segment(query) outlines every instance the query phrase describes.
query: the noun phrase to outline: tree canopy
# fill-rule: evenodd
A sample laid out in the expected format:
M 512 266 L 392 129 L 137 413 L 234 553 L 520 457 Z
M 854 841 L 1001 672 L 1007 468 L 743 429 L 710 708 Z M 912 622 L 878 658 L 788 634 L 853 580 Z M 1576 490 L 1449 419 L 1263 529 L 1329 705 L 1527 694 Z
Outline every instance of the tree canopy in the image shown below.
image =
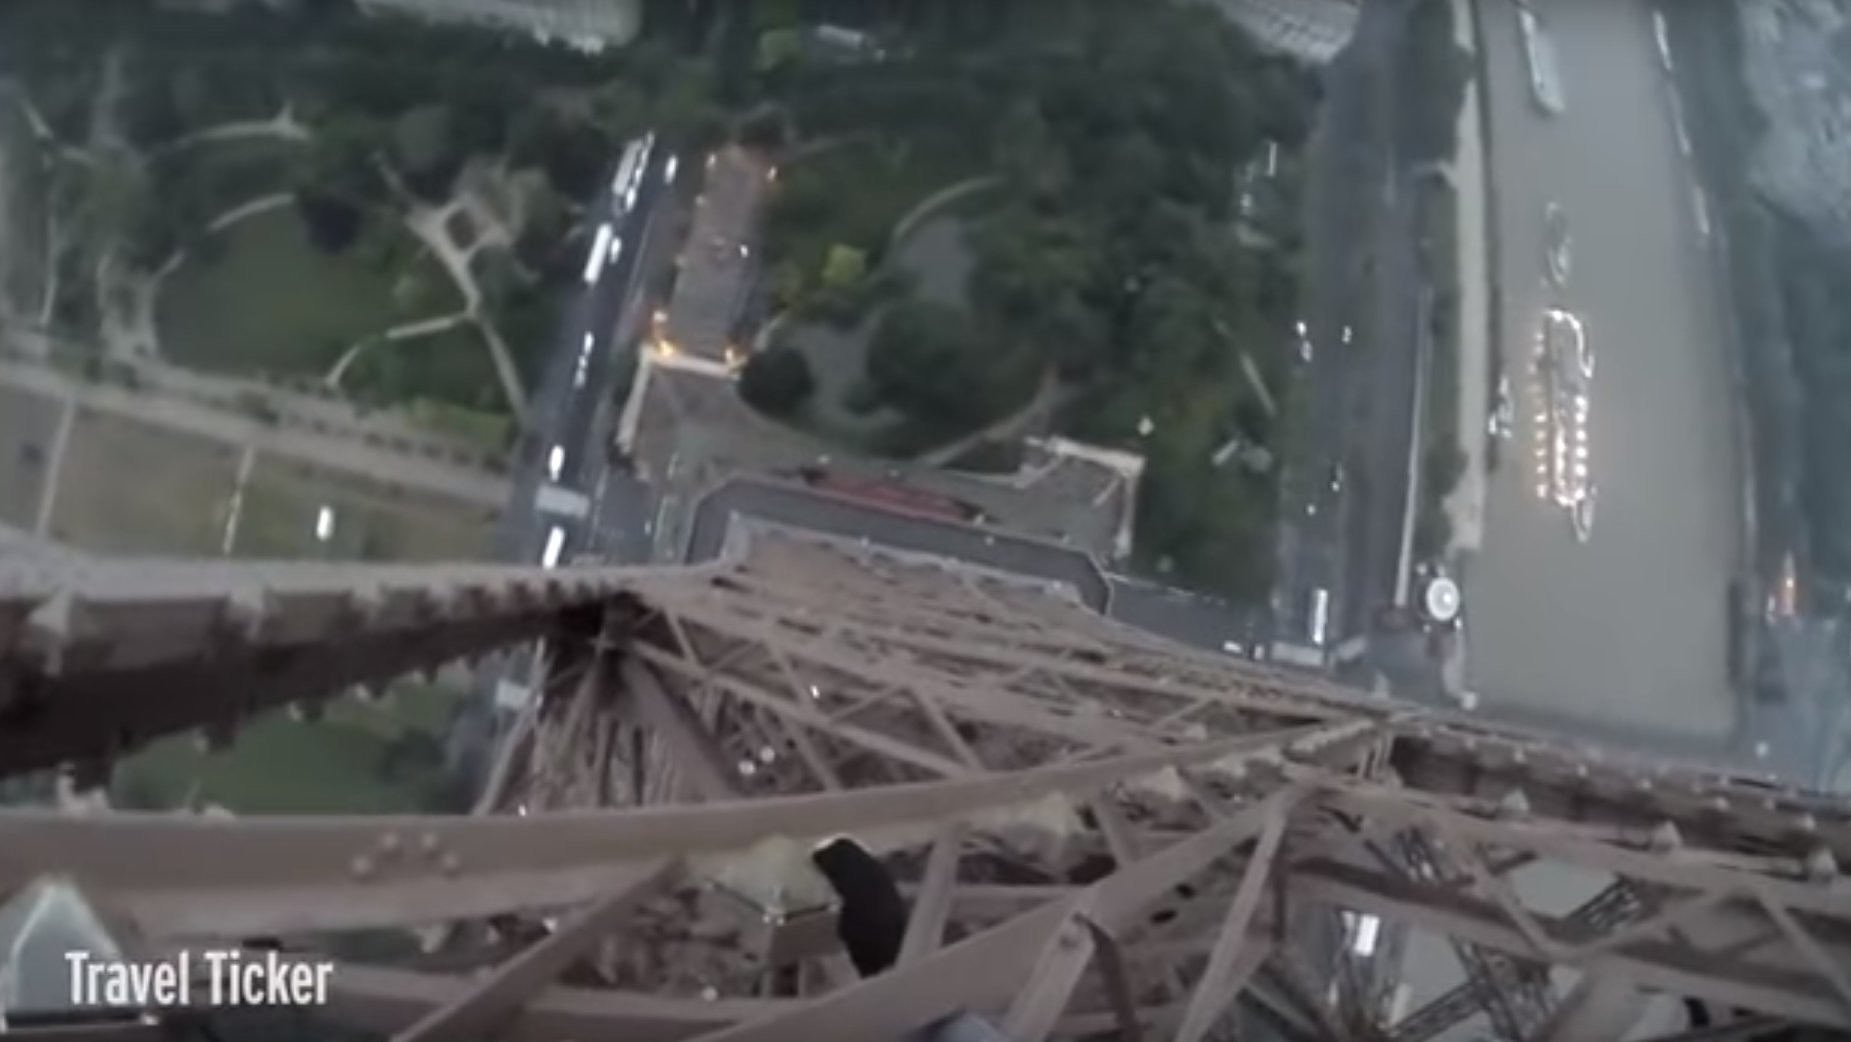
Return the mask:
M 1274 140 L 1287 153 L 1306 140 L 1317 95 L 1312 75 L 1286 60 L 1260 55 L 1247 37 L 1206 6 L 1046 0 L 998 5 L 929 0 L 899 7 L 915 45 L 873 67 L 779 62 L 777 92 L 799 135 L 978 144 L 999 183 L 987 207 L 966 217 L 973 260 L 967 310 L 916 300 L 892 306 L 876 329 L 868 368 L 873 391 L 907 415 L 968 427 L 998 414 L 1043 372 L 1058 372 L 1070 404 L 1062 424 L 1071 433 L 1147 454 L 1140 557 L 1176 566 L 1172 579 L 1229 592 L 1256 592 L 1269 570 L 1273 490 L 1267 478 L 1214 467 L 1211 456 L 1229 437 L 1273 434 L 1238 364 L 1244 351 L 1265 371 L 1283 372 L 1300 268 L 1291 235 L 1255 245 L 1236 238 L 1234 198 L 1238 177 Z M 838 206 L 839 185 L 811 183 L 800 166 L 782 180 L 769 231 L 774 244 L 783 230 L 815 227 Z M 1296 213 L 1277 216 L 1274 225 L 1295 226 Z M 1296 206 L 1296 193 L 1280 191 L 1281 204 Z
M 802 351 L 786 346 L 774 346 L 752 355 L 740 374 L 739 393 L 747 403 L 768 414 L 776 416 L 788 415 L 804 403 L 814 391 L 814 379 L 807 360 Z

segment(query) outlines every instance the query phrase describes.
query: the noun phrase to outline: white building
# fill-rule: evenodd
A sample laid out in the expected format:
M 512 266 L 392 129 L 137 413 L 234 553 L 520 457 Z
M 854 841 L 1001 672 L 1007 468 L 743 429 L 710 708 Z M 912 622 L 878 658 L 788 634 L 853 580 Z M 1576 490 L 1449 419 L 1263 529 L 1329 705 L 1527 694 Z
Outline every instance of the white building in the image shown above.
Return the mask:
M 640 28 L 640 0 L 358 0 L 360 7 L 370 14 L 396 14 L 443 22 L 461 22 L 529 34 L 545 42 L 560 42 L 591 51 L 630 42 Z

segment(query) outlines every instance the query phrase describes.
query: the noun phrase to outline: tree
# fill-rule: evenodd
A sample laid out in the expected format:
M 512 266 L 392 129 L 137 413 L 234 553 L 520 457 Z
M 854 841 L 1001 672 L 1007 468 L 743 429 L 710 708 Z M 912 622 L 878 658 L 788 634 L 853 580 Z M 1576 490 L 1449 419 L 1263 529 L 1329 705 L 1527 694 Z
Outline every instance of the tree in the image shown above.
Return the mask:
M 1412 13 L 1407 31 L 1407 49 L 1400 61 L 1401 96 L 1408 101 L 1397 109 L 1400 136 L 1409 161 L 1443 161 L 1451 158 L 1456 150 L 1457 121 L 1471 73 L 1471 58 L 1454 42 L 1452 4 L 1447 0 L 1422 0 Z
M 308 156 L 293 172 L 296 209 L 312 242 L 325 251 L 338 254 L 352 245 L 364 227 L 365 208 L 382 197 L 386 189 L 375 162 L 382 135 L 379 125 L 370 119 L 349 117 L 329 121 L 310 142 Z
M 775 346 L 754 354 L 748 361 L 740 376 L 739 393 L 746 402 L 761 411 L 774 416 L 788 415 L 804 403 L 814 391 L 814 379 L 807 360 L 802 351 L 786 346 Z
M 294 196 L 296 211 L 312 243 L 328 254 L 344 252 L 357 240 L 365 222 L 364 211 L 342 197 L 307 188 L 298 188 Z
M 865 251 L 840 243 L 830 246 L 821 273 L 821 283 L 831 290 L 849 290 L 859 285 L 866 275 L 868 265 Z
M 427 202 L 439 202 L 447 197 L 465 156 L 457 136 L 455 113 L 448 105 L 426 104 L 409 110 L 394 122 L 391 141 L 393 158 L 408 187 Z
M 962 309 L 934 301 L 912 298 L 889 307 L 875 331 L 867 363 L 869 384 L 883 401 L 920 421 L 950 429 L 989 420 L 1022 394 L 1039 374 L 1039 365 L 1025 353 L 998 344 L 982 335 Z

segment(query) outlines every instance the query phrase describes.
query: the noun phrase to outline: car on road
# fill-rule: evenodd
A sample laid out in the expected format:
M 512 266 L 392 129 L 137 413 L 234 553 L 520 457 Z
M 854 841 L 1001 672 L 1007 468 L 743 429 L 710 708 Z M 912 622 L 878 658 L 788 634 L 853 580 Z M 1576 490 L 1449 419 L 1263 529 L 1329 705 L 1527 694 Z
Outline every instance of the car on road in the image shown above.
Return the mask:
M 1308 364 L 1313 360 L 1313 348 L 1306 323 L 1301 320 L 1296 323 L 1296 332 L 1298 343 L 1298 351 L 1301 362 Z
M 1546 205 L 1544 213 L 1544 228 L 1547 268 L 1550 279 L 1558 287 L 1566 286 L 1570 273 L 1572 242 L 1565 212 L 1559 204 L 1551 202 Z
M 589 364 L 594 348 L 595 340 L 592 332 L 583 334 L 581 348 L 576 360 L 572 383 L 574 389 L 582 389 L 587 382 Z
M 1341 494 L 1344 486 L 1344 469 L 1342 463 L 1332 465 L 1329 477 L 1329 489 L 1334 494 Z
M 1666 72 L 1673 72 L 1673 63 L 1668 36 L 1668 28 L 1663 12 L 1654 10 L 1653 15 L 1653 23 L 1655 40 L 1658 54 L 1661 65 Z
M 563 446 L 554 444 L 549 451 L 547 466 L 549 480 L 557 482 L 562 474 L 566 456 Z
M 1488 425 L 1488 433 L 1494 437 L 1506 440 L 1512 437 L 1514 426 L 1514 405 L 1512 401 L 1508 376 L 1500 376 L 1496 390 L 1496 400 Z
M 1351 344 L 1353 340 L 1353 328 L 1346 324 L 1342 329 L 1341 338 L 1341 342 L 1346 346 Z
M 553 526 L 550 530 L 542 554 L 541 563 L 544 569 L 552 569 L 557 567 L 562 557 L 566 536 L 564 528 L 559 526 Z

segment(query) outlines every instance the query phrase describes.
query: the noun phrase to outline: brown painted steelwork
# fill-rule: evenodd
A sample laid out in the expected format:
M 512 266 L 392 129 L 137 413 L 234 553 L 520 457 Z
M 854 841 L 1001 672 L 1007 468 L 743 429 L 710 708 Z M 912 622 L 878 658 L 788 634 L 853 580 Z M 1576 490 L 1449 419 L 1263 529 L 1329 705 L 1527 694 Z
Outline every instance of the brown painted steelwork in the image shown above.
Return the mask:
M 762 526 L 703 569 L 614 570 L 105 561 L 57 553 L 0 555 L 0 773 L 110 760 L 163 733 L 197 728 L 222 741 L 256 713 L 544 637 L 550 680 L 519 722 L 477 816 L 253 819 L 11 812 L 0 816 L 0 895 L 47 874 L 68 874 L 153 944 L 344 929 L 445 925 L 449 965 L 467 963 L 473 942 L 500 967 L 480 976 L 345 966 L 336 976 L 335 1016 L 409 1038 L 798 1040 L 894 1038 L 959 1008 L 985 1011 L 1022 1041 L 1114 1032 L 1151 1038 L 1216 1039 L 1242 1014 L 1300 1034 L 1419 1042 L 1483 1008 L 1533 1038 L 1624 1031 L 1639 992 L 1670 993 L 1780 1022 L 1851 1028 L 1851 805 L 1710 767 L 1663 763 L 1378 699 L 1254 664 L 1181 649 L 1108 622 L 1055 589 L 935 561 Z M 813 840 L 844 831 L 890 853 L 916 903 L 898 967 L 864 982 L 816 945 L 816 886 L 801 854 Z M 1381 1023 L 1331 926 L 1338 908 L 1450 937 L 1472 977 L 1398 1025 Z M 1602 881 L 1591 901 L 1563 916 L 1530 905 L 1521 878 L 1555 866 Z M 1592 983 L 1559 1000 L 1539 981 L 1546 967 L 1575 967 Z

